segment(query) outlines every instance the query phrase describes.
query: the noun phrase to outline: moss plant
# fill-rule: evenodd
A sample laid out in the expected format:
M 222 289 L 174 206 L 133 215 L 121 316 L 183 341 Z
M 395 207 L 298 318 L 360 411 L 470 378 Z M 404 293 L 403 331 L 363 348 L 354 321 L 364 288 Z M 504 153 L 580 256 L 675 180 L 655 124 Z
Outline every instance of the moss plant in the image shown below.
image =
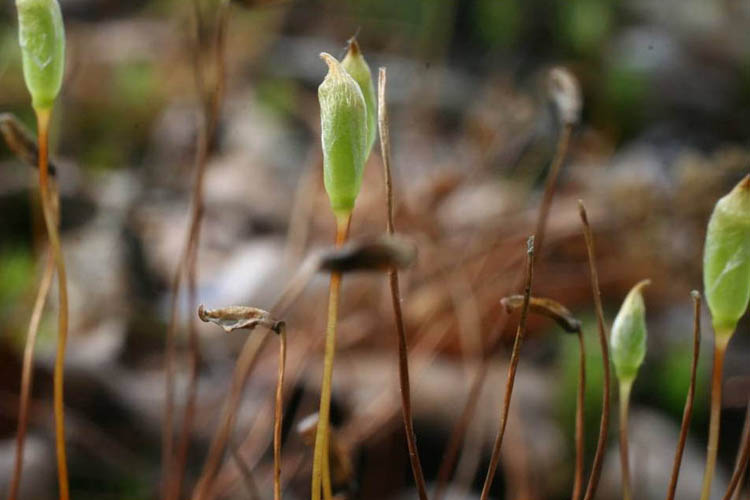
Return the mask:
M 646 349 L 646 339 L 645 306 L 641 289 L 650 284 L 650 280 L 643 280 L 634 286 L 627 295 L 612 325 L 611 344 L 612 358 L 619 384 L 620 426 L 620 450 L 623 496 L 623 500 L 631 500 L 632 496 L 629 468 L 628 437 L 628 420 L 630 396 L 633 382 L 645 357 Z
M 577 390 L 575 418 L 575 469 L 571 496 L 571 500 L 579 500 L 583 484 L 584 449 L 585 439 L 584 433 L 585 413 L 586 371 L 586 359 L 585 344 L 581 322 L 573 316 L 569 310 L 561 304 L 551 299 L 540 297 L 530 297 L 528 307 L 530 312 L 536 313 L 547 317 L 553 320 L 567 333 L 574 333 L 578 336 L 579 350 L 578 385 Z M 501 303 L 508 313 L 523 306 L 524 300 L 524 295 L 515 295 L 501 299 Z
M 367 107 L 360 86 L 335 58 L 324 52 L 320 57 L 327 63 L 329 71 L 318 90 L 321 113 L 321 138 L 323 154 L 324 183 L 336 220 L 336 247 L 342 246 L 347 241 L 352 210 L 361 185 L 364 167 L 369 151 L 367 143 L 368 131 Z M 316 435 L 314 453 L 311 496 L 313 500 L 320 500 L 322 485 L 326 500 L 332 497 L 329 472 L 328 445 L 331 391 L 340 288 L 342 275 L 339 271 L 331 274 L 323 376 L 320 401 L 319 418 Z
M 63 393 L 64 361 L 68 324 L 68 302 L 65 266 L 58 231 L 54 207 L 56 203 L 50 188 L 48 164 L 48 140 L 49 122 L 53 106 L 62 84 L 65 54 L 65 33 L 61 11 L 57 0 L 17 0 L 19 27 L 19 43 L 21 48 L 24 78 L 32 99 L 32 106 L 36 114 L 38 130 L 38 160 L 41 203 L 51 251 L 54 259 L 58 277 L 59 295 L 58 333 L 57 351 L 54 372 L 54 402 L 56 449 L 58 472 L 59 496 L 61 500 L 67 500 L 69 496 L 65 442 Z
M 702 487 L 701 500 L 708 500 L 715 467 L 719 440 L 723 366 L 726 349 L 740 318 L 746 311 L 750 297 L 750 174 L 734 187 L 732 191 L 718 201 L 710 218 L 705 241 L 703 267 L 705 297 L 711 313 L 715 337 L 714 350 L 714 363 L 712 377 L 709 434 L 707 449 L 707 458 Z
M 236 415 L 239 408 L 245 383 L 251 371 L 257 362 L 260 353 L 268 337 L 267 332 L 272 331 L 279 336 L 279 351 L 277 380 L 275 394 L 274 426 L 273 431 L 273 454 L 274 458 L 273 477 L 274 500 L 281 500 L 281 450 L 283 403 L 283 389 L 285 374 L 287 339 L 285 322 L 274 318 L 270 313 L 253 307 L 235 306 L 212 310 L 206 309 L 201 305 L 198 309 L 198 316 L 202 321 L 215 323 L 229 333 L 239 329 L 246 329 L 250 331 L 236 364 L 232 379 L 231 388 L 224 405 L 220 422 L 215 433 L 200 477 L 194 491 L 193 499 L 201 500 L 209 497 L 220 468 L 222 458 L 229 442 Z M 259 333 L 252 332 L 258 325 L 268 331 Z
M 535 259 L 542 255 L 549 213 L 556 189 L 557 179 L 565 160 L 572 131 L 580 116 L 582 98 L 577 80 L 570 72 L 561 68 L 555 68 L 548 74 L 548 86 L 549 96 L 557 108 L 561 127 L 556 149 L 545 184 L 543 197 L 540 205 L 535 228 Z M 491 356 L 483 355 L 479 369 L 472 381 L 467 398 L 459 418 L 452 431 L 439 468 L 438 481 L 435 498 L 441 498 L 449 476 L 456 462 L 463 438 L 479 402 L 479 398 L 488 370 Z M 503 315 L 498 321 L 488 337 L 486 352 L 491 353 L 497 350 L 502 339 L 501 333 L 506 326 L 507 316 Z M 512 282 L 511 289 L 517 289 L 523 284 L 524 272 L 520 271 Z

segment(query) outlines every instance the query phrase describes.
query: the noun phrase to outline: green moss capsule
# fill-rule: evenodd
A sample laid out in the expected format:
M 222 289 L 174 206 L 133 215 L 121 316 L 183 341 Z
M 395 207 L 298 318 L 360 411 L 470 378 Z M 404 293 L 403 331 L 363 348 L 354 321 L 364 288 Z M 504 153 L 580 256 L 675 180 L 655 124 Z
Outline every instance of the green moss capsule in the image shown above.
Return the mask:
M 643 280 L 634 286 L 627 295 L 613 323 L 610 343 L 611 343 L 612 358 L 616 374 L 620 382 L 633 382 L 646 355 L 646 343 L 647 331 L 645 319 L 645 306 L 642 292 L 642 288 L 650 284 L 650 280 Z
M 750 174 L 734 187 L 732 191 L 718 201 L 710 218 L 705 242 L 703 268 L 705 295 L 712 317 L 713 324 L 717 335 L 731 336 L 738 321 L 747 309 L 750 298 Z
M 62 16 L 57 0 L 16 0 L 19 23 L 19 43 L 21 48 L 24 75 L 27 87 L 32 97 L 32 104 L 35 109 L 44 110 L 51 108 L 61 88 L 64 68 L 65 50 L 65 34 Z
M 359 86 L 365 101 L 367 113 L 367 144 L 365 162 L 375 142 L 377 131 L 377 112 L 376 95 L 373 81 L 370 69 L 362 54 L 356 39 L 353 38 L 349 43 L 348 51 L 341 63 L 344 68 L 353 78 Z
M 367 113 L 365 101 L 359 86 L 353 78 L 332 55 L 324 53 L 320 55 L 328 65 L 329 71 L 319 88 L 318 93 L 321 110 L 321 135 L 324 163 L 324 184 L 333 210 L 338 217 L 348 215 L 352 210 L 361 185 L 367 148 Z

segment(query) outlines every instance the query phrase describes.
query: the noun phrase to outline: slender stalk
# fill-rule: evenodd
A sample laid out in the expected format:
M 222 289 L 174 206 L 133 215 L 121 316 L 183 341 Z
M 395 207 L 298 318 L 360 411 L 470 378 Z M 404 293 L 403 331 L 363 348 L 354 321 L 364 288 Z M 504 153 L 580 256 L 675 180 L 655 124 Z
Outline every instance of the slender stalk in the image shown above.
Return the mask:
M 281 456 L 283 413 L 283 388 L 285 373 L 287 342 L 286 328 L 282 322 L 279 332 L 279 355 L 277 381 L 275 400 L 274 429 L 274 441 L 273 445 L 274 461 L 274 500 L 281 500 Z
M 723 498 L 723 500 L 730 500 L 734 494 L 735 490 L 739 488 L 741 480 L 750 458 L 750 432 L 746 432 L 744 437 L 736 466 L 734 469 L 730 482 Z
M 394 268 L 389 271 L 389 279 L 398 344 L 399 379 L 400 383 L 402 414 L 411 468 L 420 500 L 427 500 L 427 491 L 419 456 L 413 422 L 411 403 L 407 337 L 402 313 L 398 271 Z M 378 121 L 386 196 L 387 218 L 387 233 L 393 235 L 395 231 L 393 212 L 393 184 L 390 165 L 391 161 L 389 130 L 389 120 L 386 102 L 386 93 L 387 75 L 386 68 L 381 67 L 379 71 L 378 86 Z
M 689 390 L 687 394 L 684 409 L 678 444 L 674 460 L 670 482 L 667 495 L 667 500 L 674 500 L 681 464 L 682 457 L 691 420 L 694 400 L 697 375 L 697 370 L 700 348 L 700 323 L 701 297 L 700 293 L 694 290 L 691 294 L 693 298 L 694 306 L 693 337 L 693 352 Z
M 528 239 L 526 269 L 525 274 L 524 299 L 519 324 L 517 329 L 509 366 L 503 405 L 500 418 L 499 428 L 493 448 L 489 466 L 481 494 L 481 500 L 487 500 L 500 457 L 500 452 L 505 431 L 519 357 L 521 345 L 526 331 L 526 323 L 531 292 L 531 284 L 533 276 L 534 254 L 534 236 Z
M 586 211 L 583 202 L 579 199 L 579 212 L 582 222 L 588 257 L 588 263 L 597 319 L 598 332 L 602 354 L 604 385 L 603 383 L 602 410 L 600 422 L 600 428 L 596 450 L 586 491 L 583 500 L 592 500 L 595 495 L 599 481 L 604 457 L 609 426 L 610 410 L 610 391 L 611 377 L 607 334 L 601 299 L 597 269 L 595 263 L 595 253 L 594 242 Z
M 632 384 L 632 380 L 625 380 L 620 382 L 619 387 L 619 432 L 620 450 L 621 476 L 623 495 L 623 500 L 632 500 L 632 493 L 630 479 L 629 457 L 628 434 L 629 406 Z
M 69 491 L 65 445 L 64 406 L 64 362 L 68 325 L 68 306 L 67 283 L 65 265 L 61 247 L 49 184 L 48 167 L 48 134 L 51 109 L 35 109 L 38 124 L 40 197 L 51 250 L 57 268 L 59 301 L 57 350 L 54 371 L 54 410 L 59 491 L 60 500 L 69 500 Z
M 230 391 L 225 401 L 220 423 L 213 437 L 201 475 L 192 496 L 193 500 L 205 500 L 212 488 L 232 430 L 247 378 L 258 360 L 258 356 L 269 337 L 268 331 L 250 333 L 247 338 L 237 361 L 231 384 Z
M 327 464 L 328 441 L 330 422 L 330 408 L 332 384 L 333 366 L 335 351 L 337 322 L 341 280 L 342 276 L 340 272 L 332 272 L 330 280 L 328 319 L 324 360 L 324 369 L 321 390 L 319 417 L 316 434 L 314 453 L 311 496 L 312 500 L 320 500 L 322 483 L 324 472 L 330 482 L 330 469 Z M 335 247 L 341 247 L 346 241 L 348 237 L 351 214 L 341 216 L 337 215 L 336 220 L 337 225 Z
M 739 470 L 739 481 L 732 497 L 733 500 L 739 500 L 745 481 L 745 477 L 747 472 L 747 466 L 742 467 L 740 464 L 741 460 L 742 449 L 740 448 L 737 453 L 735 467 L 735 471 Z M 743 443 L 748 438 L 748 434 L 750 434 L 750 402 L 748 402 L 745 414 L 745 418 L 743 426 L 743 431 L 741 439 Z
M 709 438 L 707 448 L 707 459 L 704 473 L 701 500 L 709 500 L 710 496 L 712 479 L 714 474 L 717 456 L 720 430 L 720 418 L 722 398 L 722 389 L 723 367 L 726 349 L 733 332 L 719 331 L 715 331 L 714 360 L 712 375 L 710 420 L 709 427 Z
M 581 493 L 583 482 L 584 454 L 585 426 L 585 386 L 586 370 L 585 345 L 583 334 L 581 330 L 576 333 L 579 341 L 579 370 L 576 409 L 575 438 L 575 446 L 576 450 L 574 479 L 571 500 L 579 500 Z
M 18 422 L 14 468 L 9 490 L 8 500 L 17 500 L 22 474 L 25 439 L 28 422 L 28 410 L 33 381 L 33 362 L 35 345 L 42 314 L 51 285 L 54 273 L 55 265 L 53 254 L 48 252 L 43 274 L 35 300 L 30 321 L 28 326 L 24 351 L 19 407 Z

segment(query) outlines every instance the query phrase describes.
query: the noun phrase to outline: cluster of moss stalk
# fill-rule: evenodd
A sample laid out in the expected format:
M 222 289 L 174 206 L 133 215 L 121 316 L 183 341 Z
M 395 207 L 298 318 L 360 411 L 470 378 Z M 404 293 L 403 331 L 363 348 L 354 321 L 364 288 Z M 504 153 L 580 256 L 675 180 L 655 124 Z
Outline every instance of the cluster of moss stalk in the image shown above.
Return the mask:
M 722 393 L 723 361 L 727 347 L 739 320 L 747 310 L 750 299 L 750 174 L 743 179 L 725 196 L 718 201 L 709 220 L 705 241 L 703 261 L 704 293 L 711 315 L 714 334 L 714 348 L 709 430 L 706 463 L 700 500 L 709 500 L 718 450 Z M 620 407 L 620 447 L 623 500 L 634 499 L 629 470 L 628 435 L 628 412 L 631 388 L 646 354 L 646 331 L 645 308 L 642 290 L 650 281 L 644 280 L 634 286 L 625 299 L 613 325 L 611 343 L 613 362 L 619 383 Z M 670 500 L 674 498 L 681 459 L 692 411 L 700 338 L 700 294 L 694 290 L 694 346 L 690 385 L 684 410 L 680 436 L 667 497 Z M 750 441 L 743 439 L 733 474 L 724 496 L 728 500 L 734 496 L 746 467 L 750 448 Z
M 58 345 L 54 376 L 54 408 L 59 491 L 61 500 L 69 499 L 63 412 L 63 374 L 68 315 L 65 266 L 58 231 L 58 195 L 49 174 L 47 138 L 51 113 L 62 83 L 65 49 L 64 25 L 57 0 L 16 0 L 24 75 L 38 123 L 38 163 L 40 198 L 49 242 L 49 258 L 30 323 L 24 359 L 16 462 L 9 494 L 10 500 L 16 500 L 20 482 L 35 336 L 55 269 L 59 287 Z M 363 172 L 379 131 L 387 200 L 387 233 L 395 234 L 387 109 L 385 104 L 386 70 L 380 68 L 377 98 L 372 75 L 356 41 L 352 39 L 342 62 L 327 53 L 320 54 L 329 71 L 319 88 L 324 183 L 336 224 L 336 249 L 347 243 L 352 214 L 362 182 Z M 719 441 L 723 359 L 730 340 L 750 300 L 750 175 L 717 203 L 708 225 L 704 253 L 704 293 L 711 315 L 715 337 L 708 448 L 701 500 L 709 500 Z M 550 172 L 534 237 L 529 237 L 525 270 L 518 279 L 524 293 L 504 299 L 507 310 L 522 310 L 512 354 L 498 434 L 481 496 L 487 499 L 498 463 L 528 312 L 542 313 L 556 320 L 566 331 L 578 334 L 581 352 L 576 424 L 576 472 L 571 499 L 578 500 L 583 492 L 583 396 L 585 375 L 582 332 L 579 324 L 561 304 L 531 295 L 534 260 L 539 257 L 557 176 L 564 158 L 570 134 L 580 112 L 580 97 L 574 78 L 562 69 L 551 72 L 562 128 L 558 151 Z M 628 420 L 630 393 L 646 354 L 647 331 L 643 291 L 649 280 L 638 282 L 627 295 L 613 323 L 609 339 L 603 317 L 594 258 L 594 243 L 584 207 L 580 206 L 587 248 L 605 372 L 605 389 L 599 441 L 584 499 L 592 499 L 596 491 L 609 421 L 609 353 L 619 386 L 619 418 L 623 500 L 637 498 L 630 481 L 628 443 Z M 331 447 L 330 410 L 342 268 L 330 268 L 330 288 L 320 402 L 314 443 L 311 499 L 333 499 L 329 458 Z M 227 330 L 262 326 L 281 336 L 274 431 L 274 498 L 281 499 L 281 429 L 286 341 L 286 323 L 276 319 L 292 302 L 284 295 L 271 313 L 252 308 L 236 307 L 213 311 L 200 309 L 201 319 L 217 322 Z M 252 337 L 238 359 L 231 393 L 193 498 L 207 497 L 223 456 L 244 383 L 264 343 L 263 337 Z M 397 264 L 378 262 L 388 270 L 398 342 L 403 421 L 418 497 L 425 500 L 427 495 L 412 422 L 406 333 L 402 316 Z M 693 291 L 694 318 L 691 378 L 667 498 L 673 500 L 693 404 L 700 336 L 700 294 Z M 750 458 L 750 440 L 744 440 L 725 499 L 733 496 Z M 455 455 L 448 453 L 447 465 L 441 469 L 449 472 Z M 456 432 L 460 438 L 469 420 L 468 416 Z M 166 494 L 179 496 L 178 483 Z M 465 415 L 470 416 L 473 400 L 469 398 Z M 486 369 L 477 379 L 479 388 Z

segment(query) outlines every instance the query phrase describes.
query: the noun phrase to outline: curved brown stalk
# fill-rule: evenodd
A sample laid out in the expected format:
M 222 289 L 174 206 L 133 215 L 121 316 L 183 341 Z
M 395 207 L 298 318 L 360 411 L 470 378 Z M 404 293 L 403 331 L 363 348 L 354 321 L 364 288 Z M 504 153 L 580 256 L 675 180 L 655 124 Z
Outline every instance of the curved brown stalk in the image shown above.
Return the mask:
M 401 305 L 398 271 L 393 267 L 389 272 L 389 281 L 397 333 L 398 345 L 399 375 L 402 411 L 403 420 L 411 468 L 419 498 L 423 500 L 427 499 L 426 486 L 419 457 L 412 417 L 408 356 L 408 346 Z M 381 67 L 379 71 L 378 86 L 378 120 L 386 197 L 387 219 L 387 232 L 392 235 L 395 231 L 393 216 L 393 189 L 390 162 L 391 158 L 389 132 L 389 121 L 386 103 L 386 93 L 387 75 L 386 68 Z
M 36 109 L 38 127 L 40 195 L 45 223 L 48 235 L 50 250 L 54 258 L 58 275 L 59 301 L 57 349 L 54 370 L 54 413 L 55 419 L 56 453 L 58 472 L 59 494 L 61 500 L 69 500 L 69 491 L 65 442 L 64 409 L 64 362 L 68 328 L 68 302 L 66 270 L 59 237 L 53 199 L 49 185 L 48 172 L 48 134 L 51 109 L 42 110 Z
M 691 420 L 694 400 L 700 347 L 700 328 L 701 296 L 699 292 L 695 290 L 691 292 L 694 304 L 693 331 L 693 353 L 690 379 L 690 383 L 684 407 L 682 420 L 678 444 L 675 455 L 667 496 L 667 500 L 674 500 L 681 464 L 682 457 Z
M 274 460 L 274 500 L 281 500 L 281 458 L 283 411 L 283 388 L 285 373 L 287 343 L 286 326 L 282 322 L 279 329 L 279 353 L 277 383 L 275 397 L 274 430 L 274 438 L 273 448 Z
M 746 407 L 745 416 L 741 438 L 741 445 L 737 452 L 732 478 L 729 486 L 727 490 L 727 500 L 730 498 L 737 500 L 740 496 L 747 469 L 747 462 L 743 463 L 742 457 L 745 448 L 744 443 L 749 439 L 750 433 L 750 400 Z M 732 485 L 735 476 L 737 477 L 736 484 Z
M 490 462 L 481 495 L 481 500 L 487 500 L 500 457 L 500 452 L 505 431 L 519 357 L 521 345 L 526 331 L 526 326 L 533 274 L 534 256 L 534 237 L 530 236 L 527 243 L 527 258 L 525 275 L 526 275 L 524 290 L 524 302 L 521 311 L 521 315 L 516 334 L 509 367 L 499 427 L 493 448 Z
M 28 412 L 33 380 L 33 362 L 36 339 L 42 314 L 51 285 L 55 267 L 55 261 L 52 253 L 48 251 L 44 271 L 35 300 L 27 332 L 23 360 L 16 443 L 14 468 L 9 490 L 8 500 L 17 500 L 23 466 L 23 460 L 25 439 L 28 422 Z
M 743 471 L 747 468 L 748 462 L 750 459 L 750 431 L 745 437 L 742 443 L 738 462 L 734 470 L 727 489 L 723 498 L 723 500 L 730 500 L 732 497 L 735 491 L 740 485 L 740 480 L 743 475 Z
M 440 500 L 457 460 L 463 438 L 475 412 L 484 382 L 487 376 L 490 357 L 485 355 L 482 359 L 476 375 L 472 381 L 466 401 L 460 417 L 453 429 L 447 445 L 439 468 L 435 500 Z M 572 123 L 564 123 L 557 145 L 548 176 L 545 182 L 545 188 L 535 228 L 535 259 L 541 256 L 550 208 L 553 200 L 560 171 L 566 157 L 572 129 Z M 507 316 L 503 315 L 498 321 L 489 337 L 489 352 L 494 352 L 500 344 L 501 334 L 506 324 Z M 524 278 L 520 271 L 513 283 L 513 291 L 521 286 Z
M 205 78 L 199 58 L 194 60 L 193 69 L 203 108 L 203 114 L 195 160 L 195 178 L 191 195 L 192 205 L 187 239 L 172 282 L 169 321 L 166 338 L 165 371 L 166 396 L 162 443 L 162 485 L 164 498 L 176 500 L 181 492 L 197 396 L 197 383 L 200 361 L 200 348 L 194 320 L 188 321 L 188 346 L 190 353 L 190 373 L 181 430 L 177 445 L 177 456 L 173 458 L 174 412 L 174 365 L 178 299 L 182 276 L 186 274 L 188 283 L 188 311 L 194 311 L 196 307 L 197 255 L 203 211 L 203 182 L 212 140 L 218 121 L 225 83 L 225 36 L 229 1 L 221 0 L 216 15 L 217 23 L 214 45 L 215 68 L 214 87 L 210 94 L 205 91 Z M 195 0 L 196 39 L 200 28 L 202 14 Z M 199 53 L 197 46 L 192 53 Z
M 583 500 L 590 500 L 594 498 L 599 481 L 604 457 L 609 426 L 610 410 L 610 366 L 606 326 L 604 318 L 597 270 L 595 262 L 595 251 L 593 238 L 586 211 L 583 202 L 578 200 L 579 212 L 582 222 L 588 257 L 589 270 L 597 320 L 599 338 L 602 352 L 603 372 L 604 381 L 601 419 L 598 441 L 587 488 Z
M 576 404 L 575 439 L 575 449 L 576 449 L 574 478 L 571 500 L 579 500 L 581 494 L 583 482 L 585 425 L 585 383 L 586 371 L 585 344 L 582 329 L 577 332 L 579 344 L 579 368 Z
M 263 328 L 263 331 L 249 333 L 237 361 L 231 384 L 230 391 L 225 401 L 220 423 L 213 437 L 203 469 L 192 496 L 193 500 L 205 500 L 212 487 L 228 442 L 247 379 L 259 358 L 259 354 L 269 337 L 269 332 Z

